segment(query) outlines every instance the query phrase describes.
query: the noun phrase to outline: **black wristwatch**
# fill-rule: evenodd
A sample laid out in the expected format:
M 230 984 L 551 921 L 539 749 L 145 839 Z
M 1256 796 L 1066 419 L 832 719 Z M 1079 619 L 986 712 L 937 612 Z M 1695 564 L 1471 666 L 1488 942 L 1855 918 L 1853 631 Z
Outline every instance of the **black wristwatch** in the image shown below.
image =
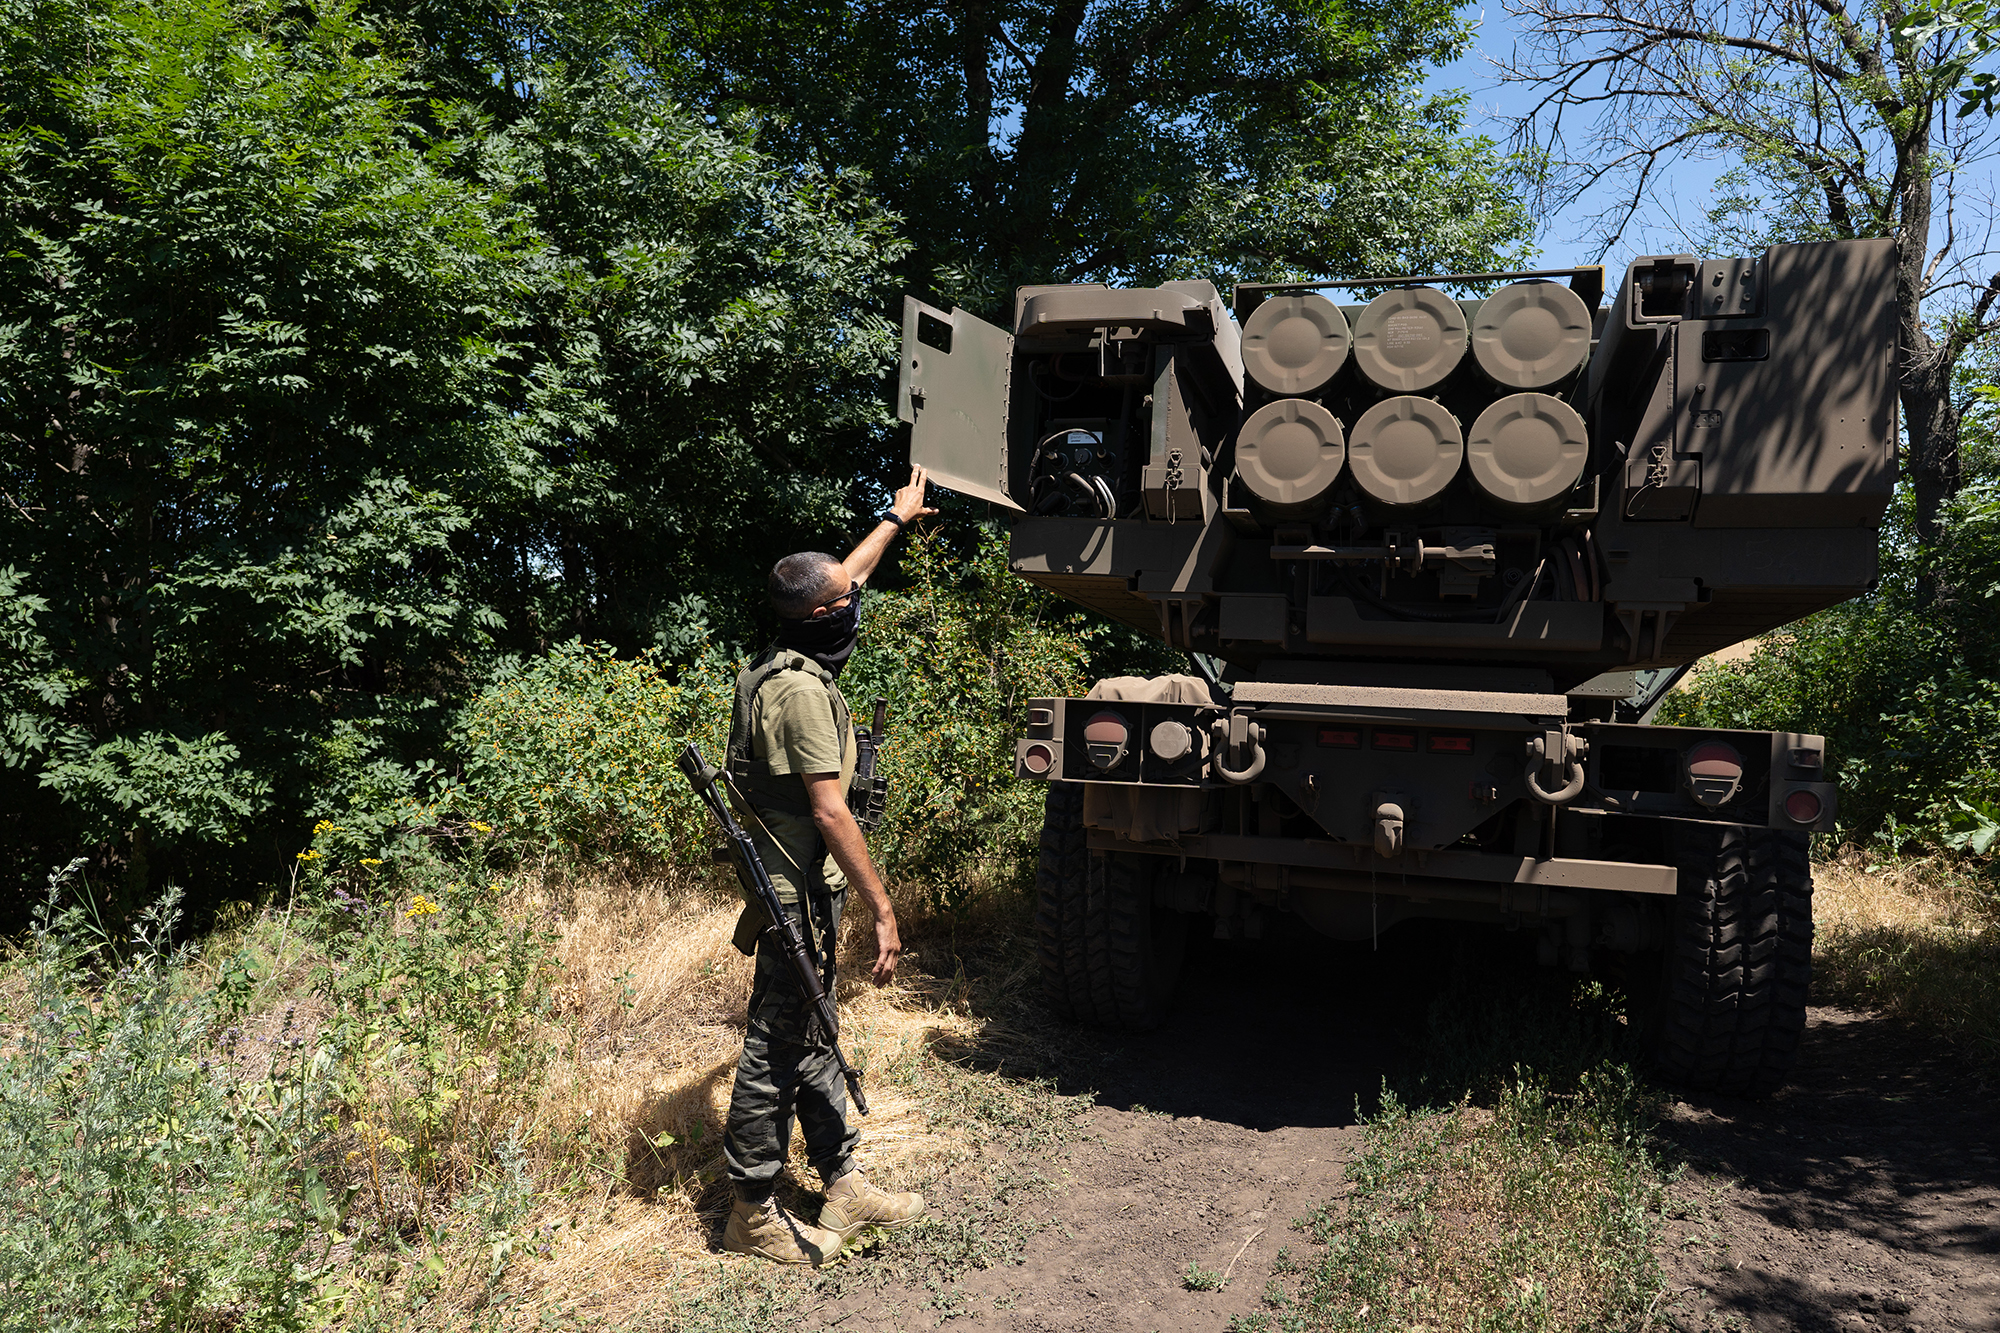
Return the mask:
M 878 522 L 886 521 L 894 524 L 900 532 L 906 525 L 906 521 L 892 510 L 878 514 Z

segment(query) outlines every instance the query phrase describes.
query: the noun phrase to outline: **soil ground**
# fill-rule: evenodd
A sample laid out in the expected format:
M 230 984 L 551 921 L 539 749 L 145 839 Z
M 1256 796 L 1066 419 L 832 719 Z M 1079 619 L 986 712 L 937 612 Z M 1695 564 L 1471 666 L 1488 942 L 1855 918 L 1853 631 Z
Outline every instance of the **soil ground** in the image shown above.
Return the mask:
M 1023 1160 L 967 1162 L 932 1191 L 943 1217 L 980 1213 L 992 1180 L 1039 1174 L 1051 1186 L 1014 1196 L 1037 1227 L 952 1284 L 898 1262 L 895 1244 L 855 1267 L 838 1295 L 804 1312 L 799 1326 L 873 1331 L 932 1327 L 951 1314 L 994 1329 L 1213 1331 L 1262 1309 L 1268 1283 L 1287 1286 L 1285 1251 L 1303 1261 L 1310 1247 L 1293 1223 L 1342 1193 L 1342 1167 L 1360 1144 L 1359 1119 L 1414 1041 L 1452 953 L 1414 924 L 1369 947 L 1292 939 L 1194 948 L 1171 1021 L 1154 1034 L 1098 1044 L 1066 1090 L 1094 1092 L 1088 1139 Z M 1767 1102 L 1691 1098 L 1671 1104 L 1660 1136 L 1680 1172 L 1662 1255 L 1669 1277 L 1653 1326 L 1689 1330 L 2000 1330 L 2000 1095 L 1883 1018 L 1817 1007 L 1793 1084 Z M 1190 1290 L 1182 1279 L 1190 1263 L 1229 1278 L 1222 1290 Z

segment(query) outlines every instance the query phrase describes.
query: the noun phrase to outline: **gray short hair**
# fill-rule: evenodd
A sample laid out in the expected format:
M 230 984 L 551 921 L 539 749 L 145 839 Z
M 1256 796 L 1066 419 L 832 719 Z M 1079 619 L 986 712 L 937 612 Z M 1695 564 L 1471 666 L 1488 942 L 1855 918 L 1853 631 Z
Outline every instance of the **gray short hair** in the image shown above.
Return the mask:
M 826 553 L 809 551 L 788 555 L 775 564 L 769 576 L 768 589 L 773 607 L 782 618 L 803 619 L 810 616 L 813 610 L 845 588 L 845 580 L 837 577 L 841 562 Z M 831 587 L 835 582 L 841 583 L 839 591 Z

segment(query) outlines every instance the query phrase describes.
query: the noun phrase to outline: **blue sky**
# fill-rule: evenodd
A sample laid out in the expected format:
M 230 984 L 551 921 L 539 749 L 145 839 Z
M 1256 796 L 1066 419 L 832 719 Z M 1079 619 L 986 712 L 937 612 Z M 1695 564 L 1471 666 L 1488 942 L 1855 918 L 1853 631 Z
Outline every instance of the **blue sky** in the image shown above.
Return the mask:
M 1480 25 L 1472 47 L 1454 63 L 1433 72 L 1426 85 L 1433 91 L 1460 89 L 1471 95 L 1467 129 L 1489 135 L 1504 145 L 1510 130 L 1503 117 L 1525 112 L 1535 99 L 1528 90 L 1500 85 L 1485 55 L 1505 56 L 1512 46 L 1516 29 L 1511 17 L 1496 4 L 1473 8 Z M 1603 260 L 1614 283 L 1630 259 L 1642 253 L 1668 253 L 1686 248 L 1675 232 L 1673 221 L 1680 216 L 1691 225 L 1698 223 L 1707 206 L 1712 182 L 1722 169 L 1722 163 L 1682 163 L 1661 177 L 1655 213 L 1660 222 L 1642 232 L 1630 232 Z M 1589 220 L 1604 205 L 1587 200 L 1545 221 L 1538 240 L 1542 251 L 1538 263 L 1548 268 L 1601 262 L 1588 242 Z

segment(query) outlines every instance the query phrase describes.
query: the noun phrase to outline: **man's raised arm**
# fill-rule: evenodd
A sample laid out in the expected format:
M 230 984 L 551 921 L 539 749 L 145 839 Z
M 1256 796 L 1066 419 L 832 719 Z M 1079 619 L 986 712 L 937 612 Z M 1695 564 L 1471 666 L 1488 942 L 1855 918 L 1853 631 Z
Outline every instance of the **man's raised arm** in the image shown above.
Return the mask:
M 896 492 L 891 506 L 875 527 L 841 563 L 847 576 L 853 584 L 866 584 L 893 538 L 909 523 L 939 512 L 924 503 L 928 473 L 922 465 L 913 465 L 909 484 Z

